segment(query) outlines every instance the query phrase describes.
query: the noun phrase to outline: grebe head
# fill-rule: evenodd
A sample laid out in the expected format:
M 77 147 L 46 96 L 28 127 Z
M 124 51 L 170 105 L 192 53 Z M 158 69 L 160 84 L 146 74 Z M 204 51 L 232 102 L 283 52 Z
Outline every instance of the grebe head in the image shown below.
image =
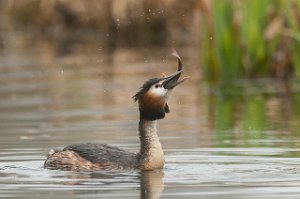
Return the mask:
M 172 54 L 178 58 L 178 70 L 173 74 L 166 77 L 158 78 L 153 78 L 148 80 L 144 83 L 140 89 L 133 97 L 134 101 L 138 101 L 139 105 L 140 115 L 140 119 L 147 120 L 155 120 L 164 118 L 166 113 L 169 113 L 170 111 L 167 101 L 168 97 L 170 93 L 175 87 L 183 82 L 186 78 L 179 80 L 182 72 L 182 66 L 180 58 L 176 52 Z

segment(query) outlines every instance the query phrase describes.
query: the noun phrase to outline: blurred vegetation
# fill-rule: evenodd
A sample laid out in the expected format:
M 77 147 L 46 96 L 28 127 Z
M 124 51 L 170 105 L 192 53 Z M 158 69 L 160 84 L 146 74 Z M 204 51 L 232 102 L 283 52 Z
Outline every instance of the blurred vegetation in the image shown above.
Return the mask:
M 75 0 L 55 0 L 51 1 L 43 0 L 28 0 L 24 1 L 10 0 L 1 0 L 0 5 L 0 49 L 10 47 L 30 49 L 50 48 L 59 55 L 64 55 L 78 49 L 82 49 L 85 44 L 91 45 L 96 49 L 111 51 L 118 47 L 136 48 L 161 47 L 173 47 L 186 45 L 195 49 L 199 49 L 204 73 L 203 77 L 211 83 L 226 83 L 241 78 L 264 77 L 273 77 L 284 79 L 291 77 L 300 78 L 300 57 L 297 53 L 300 49 L 300 0 L 224 0 L 220 1 L 200 0 L 190 0 L 186 1 L 174 0 L 163 1 L 153 0 L 89 0 L 85 1 Z
M 184 38 L 178 39 L 173 32 L 188 32 L 189 27 L 186 22 L 191 20 L 194 0 L 185 1 L 184 5 L 178 0 L 162 1 L 140 0 L 142 1 L 124 0 L 89 0 L 85 1 L 77 0 L 60 0 L 50 1 L 44 0 L 8 1 L 2 0 L 0 3 L 0 42 L 2 35 L 2 39 L 9 47 L 10 36 L 17 38 L 23 38 L 23 47 L 38 45 L 40 41 L 47 42 L 47 45 L 53 47 L 57 54 L 61 54 L 68 53 L 80 46 L 81 48 L 85 45 L 94 45 L 105 50 L 113 50 L 118 46 L 131 48 L 164 46 L 170 43 L 180 44 Z
M 300 0 L 294 0 L 287 1 L 281 0 L 229 0 L 215 1 L 204 0 L 197 3 L 202 17 L 202 24 L 200 45 L 202 61 L 203 77 L 209 84 L 211 91 L 210 102 L 215 109 L 210 109 L 213 120 L 213 125 L 218 146 L 231 146 L 235 145 L 252 146 L 269 146 L 263 141 L 269 132 L 276 131 L 279 137 L 290 133 L 291 137 L 298 134 L 296 121 L 299 117 L 300 106 L 297 102 L 299 90 L 297 79 L 300 79 L 300 57 L 298 53 L 300 49 Z M 262 78 L 269 77 L 276 79 L 272 81 Z M 243 143 L 235 143 L 236 140 L 242 140 Z M 235 130 L 241 130 L 242 133 L 236 133 Z
M 216 83 L 219 82 L 225 83 L 239 78 L 258 77 L 275 77 L 283 79 L 287 79 L 292 75 L 298 78 L 300 77 L 300 59 L 298 54 L 300 47 L 300 34 L 299 30 L 300 24 L 300 0 L 294 0 L 286 1 L 282 0 L 225 0 L 221 1 L 200 1 L 200 5 L 204 24 L 201 45 L 205 77 L 208 81 Z

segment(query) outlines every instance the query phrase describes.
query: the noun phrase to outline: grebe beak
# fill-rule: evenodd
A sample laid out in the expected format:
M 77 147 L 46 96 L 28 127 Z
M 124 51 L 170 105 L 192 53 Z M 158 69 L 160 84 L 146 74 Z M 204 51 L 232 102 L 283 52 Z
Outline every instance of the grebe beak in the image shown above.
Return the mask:
M 186 77 L 184 78 L 179 81 L 178 81 L 182 72 L 182 70 L 178 71 L 171 75 L 163 78 L 165 80 L 162 83 L 162 84 L 164 88 L 169 90 L 172 89 L 183 82 L 188 78 Z
M 173 50 L 172 48 L 173 53 L 171 54 L 174 56 L 178 59 L 178 65 L 177 72 L 169 76 L 163 78 L 165 79 L 163 83 L 161 84 L 163 85 L 165 89 L 172 89 L 186 80 L 188 77 L 183 78 L 182 80 L 178 81 L 181 75 L 183 69 L 182 62 L 180 57 L 174 48 Z

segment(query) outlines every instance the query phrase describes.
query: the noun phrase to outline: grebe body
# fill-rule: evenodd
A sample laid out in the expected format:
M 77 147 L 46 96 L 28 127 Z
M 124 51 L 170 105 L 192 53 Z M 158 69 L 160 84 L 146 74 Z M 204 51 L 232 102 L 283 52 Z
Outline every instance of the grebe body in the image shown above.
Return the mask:
M 175 50 L 173 54 L 178 60 L 178 67 L 176 72 L 170 76 L 159 78 L 154 78 L 147 80 L 133 97 L 134 101 L 138 101 L 140 115 L 139 126 L 140 150 L 138 153 L 134 153 L 126 151 L 117 147 L 111 146 L 104 144 L 93 143 L 75 144 L 70 145 L 61 150 L 50 150 L 47 158 L 44 164 L 44 168 L 70 170 L 97 170 L 128 169 L 136 169 L 147 170 L 162 169 L 164 165 L 164 154 L 157 132 L 156 123 L 157 125 L 157 120 L 164 118 L 166 113 L 169 113 L 170 111 L 167 101 L 170 91 L 185 80 L 186 78 L 179 80 L 182 70 L 182 62 Z

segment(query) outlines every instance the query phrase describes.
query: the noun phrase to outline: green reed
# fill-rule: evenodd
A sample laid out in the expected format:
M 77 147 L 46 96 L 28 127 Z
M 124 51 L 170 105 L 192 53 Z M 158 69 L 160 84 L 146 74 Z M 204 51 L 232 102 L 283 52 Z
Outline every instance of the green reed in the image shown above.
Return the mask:
M 223 0 L 221 1 L 213 1 L 203 13 L 203 20 L 204 24 L 202 38 L 202 63 L 204 70 L 205 78 L 211 82 L 227 82 L 238 78 L 261 77 L 274 77 L 285 78 L 291 76 L 300 77 L 300 56 L 296 54 L 300 51 L 300 19 L 299 15 L 300 7 L 300 0 L 289 1 L 279 0 Z

